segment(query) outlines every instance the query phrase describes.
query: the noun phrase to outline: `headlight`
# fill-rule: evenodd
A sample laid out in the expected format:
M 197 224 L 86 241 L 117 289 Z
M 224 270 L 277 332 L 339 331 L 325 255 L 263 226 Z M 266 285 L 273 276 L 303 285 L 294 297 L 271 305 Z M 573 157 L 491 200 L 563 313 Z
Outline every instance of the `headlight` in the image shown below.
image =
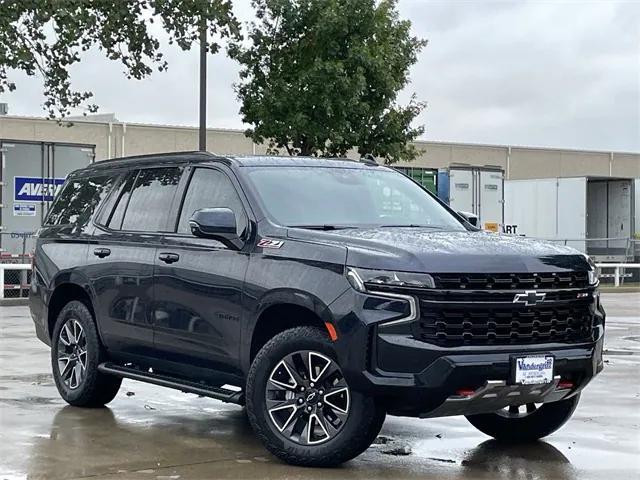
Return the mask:
M 382 270 L 376 270 L 347 267 L 346 276 L 350 284 L 358 291 L 365 292 L 372 288 L 381 287 L 426 288 L 435 288 L 435 282 L 431 275 L 423 273 L 401 272 Z
M 589 285 L 597 285 L 599 280 L 598 279 L 597 268 L 593 260 L 587 255 L 585 255 L 585 259 L 586 258 L 588 263 L 591 268 L 592 269 L 588 271 L 588 279 Z

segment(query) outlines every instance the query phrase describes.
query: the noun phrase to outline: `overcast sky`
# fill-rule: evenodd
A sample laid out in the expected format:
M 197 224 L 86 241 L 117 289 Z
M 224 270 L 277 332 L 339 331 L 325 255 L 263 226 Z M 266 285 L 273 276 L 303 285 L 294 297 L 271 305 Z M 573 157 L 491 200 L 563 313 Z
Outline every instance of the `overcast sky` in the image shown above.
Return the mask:
M 640 151 L 640 1 L 512 1 L 490 2 L 451 0 L 400 0 L 399 6 L 402 17 L 411 19 L 415 34 L 430 41 L 411 72 L 412 83 L 400 97 L 405 101 L 412 92 L 429 104 L 416 123 L 426 125 L 425 139 L 432 140 L 631 151 Z M 164 45 L 170 71 L 163 73 L 156 72 L 145 81 L 126 81 L 119 64 L 92 53 L 73 69 L 74 87 L 93 91 L 101 113 L 114 112 L 121 121 L 186 125 L 198 125 L 198 51 L 186 52 Z M 232 85 L 238 78 L 238 66 L 221 53 L 209 59 L 209 87 L 208 123 L 210 127 L 244 128 L 238 113 L 239 108 Z M 18 90 L 0 99 L 10 104 L 10 114 L 43 116 L 40 80 L 13 74 Z M 243 21 L 251 19 L 252 11 L 248 0 L 234 1 L 236 13 Z

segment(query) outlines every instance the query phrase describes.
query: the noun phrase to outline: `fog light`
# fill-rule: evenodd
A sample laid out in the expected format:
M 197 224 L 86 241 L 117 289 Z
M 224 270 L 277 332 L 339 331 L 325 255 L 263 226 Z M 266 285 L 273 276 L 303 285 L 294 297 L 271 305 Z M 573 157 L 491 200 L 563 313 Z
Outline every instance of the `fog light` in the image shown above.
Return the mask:
M 463 388 L 456 390 L 456 392 L 455 392 L 457 396 L 466 397 L 470 397 L 474 395 L 475 391 L 474 389 L 468 388 Z
M 571 389 L 574 387 L 574 383 L 572 381 L 566 380 L 560 380 L 558 384 L 556 389 L 560 390 L 563 389 Z

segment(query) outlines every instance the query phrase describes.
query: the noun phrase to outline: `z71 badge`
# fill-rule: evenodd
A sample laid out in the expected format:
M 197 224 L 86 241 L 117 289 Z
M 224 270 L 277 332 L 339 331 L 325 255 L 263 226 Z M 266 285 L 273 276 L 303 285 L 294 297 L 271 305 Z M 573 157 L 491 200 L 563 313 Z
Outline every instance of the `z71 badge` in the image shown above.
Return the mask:
M 271 248 L 278 249 L 282 247 L 284 243 L 283 241 L 274 240 L 264 238 L 266 239 L 262 239 L 258 242 L 257 246 L 263 248 Z

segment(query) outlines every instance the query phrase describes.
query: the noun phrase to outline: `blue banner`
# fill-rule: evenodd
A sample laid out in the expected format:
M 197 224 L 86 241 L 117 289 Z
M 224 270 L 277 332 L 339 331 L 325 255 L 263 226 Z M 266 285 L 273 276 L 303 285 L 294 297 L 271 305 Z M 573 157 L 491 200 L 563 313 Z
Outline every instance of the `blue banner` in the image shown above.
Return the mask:
M 16 177 L 14 179 L 14 201 L 52 201 L 54 197 L 59 191 L 64 183 L 65 179 L 57 178 L 24 177 Z

